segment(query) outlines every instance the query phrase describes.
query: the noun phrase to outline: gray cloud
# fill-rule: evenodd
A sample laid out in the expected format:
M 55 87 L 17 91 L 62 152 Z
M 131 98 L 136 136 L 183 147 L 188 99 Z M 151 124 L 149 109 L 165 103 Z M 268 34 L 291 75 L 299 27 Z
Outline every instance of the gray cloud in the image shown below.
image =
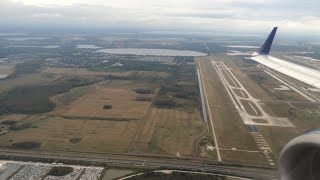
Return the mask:
M 139 0 L 135 1 L 125 0 L 111 0 L 107 1 L 97 0 L 85 1 L 87 0 L 66 0 L 62 1 L 46 0 L 1 0 L 0 5 L 0 24 L 5 25 L 15 24 L 23 26 L 42 25 L 97 27 L 105 28 L 112 27 L 127 27 L 157 29 L 176 29 L 205 30 L 209 31 L 218 30 L 250 31 L 261 31 L 279 25 L 284 32 L 299 33 L 312 33 L 316 34 L 320 31 L 319 2 L 316 0 L 311 0 L 307 2 L 301 2 L 297 0 L 283 0 L 285 1 L 269 0 L 268 2 L 253 0 L 178 0 Z

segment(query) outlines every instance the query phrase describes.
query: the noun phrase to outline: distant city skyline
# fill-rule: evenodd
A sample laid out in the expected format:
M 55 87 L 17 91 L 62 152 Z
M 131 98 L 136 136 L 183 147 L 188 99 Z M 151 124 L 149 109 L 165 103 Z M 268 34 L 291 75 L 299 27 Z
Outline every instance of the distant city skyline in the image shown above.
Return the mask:
M 100 0 L 1 0 L 0 5 L 0 25 L 4 28 L 12 26 L 27 27 L 41 26 L 44 27 L 52 26 L 64 28 L 73 27 L 82 28 L 113 28 L 161 30 L 204 31 L 220 31 L 246 33 L 267 31 L 276 26 L 280 27 L 280 33 L 304 34 L 303 33 L 320 35 L 320 2 L 316 0 L 301 1 L 297 0 L 270 0 L 266 1 L 248 0 L 140 0 L 110 0 L 106 1 Z

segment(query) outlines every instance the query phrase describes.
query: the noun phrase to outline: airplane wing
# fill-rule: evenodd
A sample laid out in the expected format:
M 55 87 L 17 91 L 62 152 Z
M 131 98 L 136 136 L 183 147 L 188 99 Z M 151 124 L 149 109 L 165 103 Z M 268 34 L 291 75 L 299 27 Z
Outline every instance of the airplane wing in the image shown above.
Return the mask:
M 293 63 L 274 57 L 270 55 L 269 54 L 272 44 L 274 38 L 277 30 L 276 26 L 272 31 L 267 39 L 263 45 L 257 52 L 253 53 L 251 59 L 264 65 L 267 67 L 286 75 L 305 83 L 317 88 L 320 89 L 320 71 L 319 71 L 306 67 Z

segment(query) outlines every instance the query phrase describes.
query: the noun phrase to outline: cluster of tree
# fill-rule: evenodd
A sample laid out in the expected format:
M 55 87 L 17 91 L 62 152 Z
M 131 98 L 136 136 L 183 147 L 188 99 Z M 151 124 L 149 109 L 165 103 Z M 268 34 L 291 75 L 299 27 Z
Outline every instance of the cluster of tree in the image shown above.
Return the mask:
M 117 63 L 119 62 L 124 65 L 122 66 L 113 66 L 103 70 L 112 71 L 117 71 L 121 72 L 128 71 L 167 71 L 168 69 L 168 68 L 172 67 L 172 65 L 162 64 L 161 62 L 151 61 L 137 61 L 128 60 L 124 60 L 115 62 L 113 63 Z
M 64 176 L 69 174 L 73 172 L 73 168 L 72 167 L 62 166 L 55 166 L 51 168 L 47 174 L 47 175 L 54 176 Z
M 148 88 L 138 88 L 134 90 L 136 93 L 143 94 L 151 94 L 152 93 L 152 89 Z
M 81 138 L 73 138 L 69 139 L 69 142 L 73 144 L 75 144 L 81 141 L 83 139 Z
M 43 61 L 38 60 L 34 60 L 32 61 L 28 61 L 18 64 L 15 66 L 15 70 L 13 74 L 10 75 L 10 77 L 16 77 L 22 74 L 28 74 L 33 73 L 39 71 L 43 62 Z
M 32 123 L 25 123 L 21 124 L 14 124 L 9 127 L 9 130 L 17 130 L 15 131 L 19 130 L 23 130 L 29 128 L 33 127 L 32 126 Z
M 103 109 L 112 109 L 112 105 L 105 105 L 104 104 Z
M 70 78 L 64 78 L 55 83 L 39 85 L 21 86 L 12 89 L 7 92 L 0 94 L 0 114 L 13 113 L 17 113 L 32 114 L 39 113 L 48 112 L 54 109 L 55 105 L 49 98 L 57 94 L 60 94 L 68 91 L 73 88 L 90 85 L 99 81 L 99 79 L 89 78 L 72 77 Z
M 167 98 L 163 99 L 156 99 L 153 104 L 155 106 L 159 108 L 168 109 L 176 107 L 176 103 L 173 99 Z
M 13 148 L 22 149 L 30 149 L 39 148 L 41 145 L 41 143 L 37 142 L 16 142 L 18 143 L 14 143 L 10 146 Z
M 6 120 L 2 122 L 1 123 L 1 124 L 8 125 L 13 125 L 17 123 L 17 121 L 10 120 Z
M 173 60 L 176 64 L 183 65 L 189 62 L 194 62 L 194 58 L 189 56 L 178 56 L 174 57 L 174 60 Z

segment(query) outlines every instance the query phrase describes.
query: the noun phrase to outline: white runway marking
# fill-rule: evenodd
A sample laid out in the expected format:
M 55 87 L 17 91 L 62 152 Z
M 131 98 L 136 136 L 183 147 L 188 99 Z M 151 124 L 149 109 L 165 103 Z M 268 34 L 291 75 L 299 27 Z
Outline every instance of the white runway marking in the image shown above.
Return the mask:
M 266 70 L 263 71 L 265 72 L 272 77 L 282 83 L 286 86 L 293 90 L 310 101 L 313 102 L 318 102 L 312 98 L 308 96 L 304 93 L 294 87 L 287 83 L 282 80 L 274 75 L 270 72 Z
M 211 61 L 212 64 L 216 70 L 223 84 L 226 89 L 229 96 L 236 108 L 245 124 L 250 125 L 272 126 L 289 127 L 294 127 L 294 126 L 287 118 L 283 118 L 273 117 L 267 114 L 263 109 L 260 103 L 259 104 L 260 99 L 255 99 L 246 89 L 236 77 L 230 70 L 223 62 L 219 62 Z M 244 106 L 241 100 L 243 100 L 248 101 L 249 105 L 253 110 L 256 114 L 257 115 L 252 115 L 248 114 L 247 110 L 245 110 Z M 224 71 L 228 74 L 227 76 L 239 87 L 234 87 L 231 85 L 229 83 L 222 71 Z M 242 94 L 246 94 L 248 96 L 240 96 L 235 93 L 234 90 L 239 90 Z M 260 119 L 266 121 L 265 123 L 253 121 L 253 119 L 258 120 Z M 260 111 L 261 115 L 259 113 Z

